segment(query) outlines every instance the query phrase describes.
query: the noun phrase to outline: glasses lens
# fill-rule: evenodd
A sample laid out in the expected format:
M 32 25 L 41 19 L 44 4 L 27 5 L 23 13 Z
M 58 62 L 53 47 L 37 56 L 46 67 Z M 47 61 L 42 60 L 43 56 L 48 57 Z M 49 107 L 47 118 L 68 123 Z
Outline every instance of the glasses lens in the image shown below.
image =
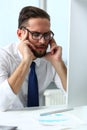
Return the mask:
M 50 38 L 50 34 L 44 34 L 44 38 L 45 40 L 49 40 Z
M 40 35 L 42 35 L 38 32 L 34 32 L 33 34 L 32 32 L 33 39 L 37 40 L 40 39 Z
M 51 32 L 49 33 L 44 35 L 45 40 L 51 40 L 52 39 L 54 35 L 53 32 Z
M 32 32 L 32 38 L 35 40 L 40 40 L 43 36 L 45 40 L 51 40 L 53 38 L 54 34 L 51 30 L 50 32 L 42 34 L 38 32 Z

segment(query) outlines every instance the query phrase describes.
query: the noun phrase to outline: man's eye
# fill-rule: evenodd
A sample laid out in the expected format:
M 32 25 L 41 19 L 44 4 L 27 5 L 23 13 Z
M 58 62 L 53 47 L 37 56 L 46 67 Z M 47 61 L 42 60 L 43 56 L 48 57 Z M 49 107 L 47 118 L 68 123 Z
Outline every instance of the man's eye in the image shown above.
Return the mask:
M 36 32 L 37 33 L 33 33 L 33 36 L 37 37 L 40 36 L 40 33 Z
M 49 36 L 51 34 L 48 32 L 43 34 L 45 35 L 43 36 Z
M 46 37 L 50 37 L 50 33 L 45 33 L 44 36 Z

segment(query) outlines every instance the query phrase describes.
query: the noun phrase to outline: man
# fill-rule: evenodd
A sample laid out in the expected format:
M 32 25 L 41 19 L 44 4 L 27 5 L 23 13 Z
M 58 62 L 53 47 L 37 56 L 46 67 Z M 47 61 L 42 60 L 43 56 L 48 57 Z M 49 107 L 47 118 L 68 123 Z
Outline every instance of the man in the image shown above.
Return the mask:
M 7 109 L 20 108 L 27 107 L 27 100 L 29 100 L 27 96 L 28 94 L 28 76 L 30 72 L 31 68 L 30 67 L 33 61 L 36 65 L 36 71 L 38 82 L 38 86 L 39 96 L 42 94 L 49 84 L 53 81 L 56 83 L 57 87 L 66 90 L 66 75 L 67 71 L 63 61 L 62 58 L 62 48 L 56 44 L 55 40 L 53 38 L 54 34 L 50 29 L 50 16 L 43 10 L 36 7 L 28 6 L 22 9 L 19 15 L 17 35 L 19 39 L 19 43 L 17 44 L 11 44 L 4 48 L 0 48 L 0 109 L 6 110 Z M 50 51 L 47 51 L 49 47 L 50 47 Z

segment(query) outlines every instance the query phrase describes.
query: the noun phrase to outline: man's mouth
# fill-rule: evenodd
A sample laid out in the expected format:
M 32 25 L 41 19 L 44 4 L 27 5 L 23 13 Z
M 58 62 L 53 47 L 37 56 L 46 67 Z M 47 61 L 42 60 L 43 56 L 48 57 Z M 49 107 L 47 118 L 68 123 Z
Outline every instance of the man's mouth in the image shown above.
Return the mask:
M 46 50 L 47 48 L 47 46 L 36 46 L 36 49 L 41 50 Z

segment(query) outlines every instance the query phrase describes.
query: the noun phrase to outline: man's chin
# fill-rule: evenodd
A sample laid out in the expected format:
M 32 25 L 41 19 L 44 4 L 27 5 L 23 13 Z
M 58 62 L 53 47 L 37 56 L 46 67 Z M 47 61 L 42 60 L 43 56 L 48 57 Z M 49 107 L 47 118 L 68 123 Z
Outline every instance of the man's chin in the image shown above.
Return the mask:
M 34 53 L 35 57 L 40 58 L 45 56 L 46 55 L 46 51 L 42 53 L 43 52 L 39 52 L 33 51 L 33 55 Z

